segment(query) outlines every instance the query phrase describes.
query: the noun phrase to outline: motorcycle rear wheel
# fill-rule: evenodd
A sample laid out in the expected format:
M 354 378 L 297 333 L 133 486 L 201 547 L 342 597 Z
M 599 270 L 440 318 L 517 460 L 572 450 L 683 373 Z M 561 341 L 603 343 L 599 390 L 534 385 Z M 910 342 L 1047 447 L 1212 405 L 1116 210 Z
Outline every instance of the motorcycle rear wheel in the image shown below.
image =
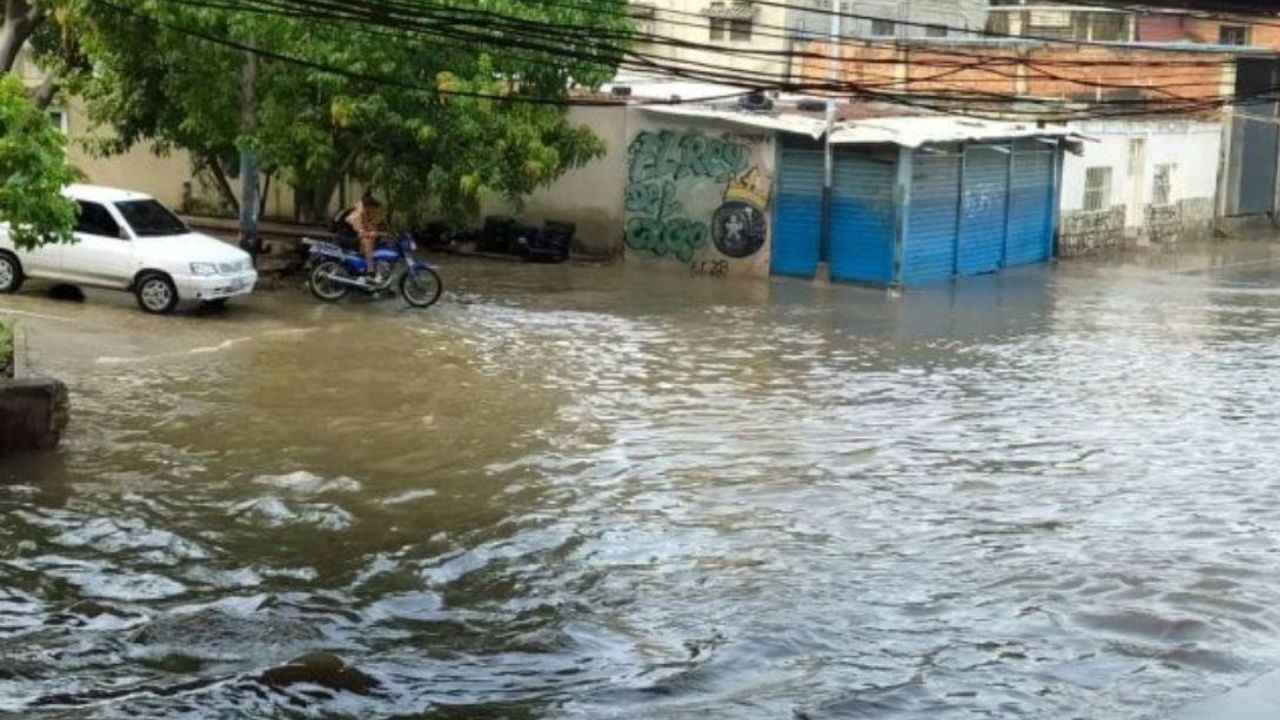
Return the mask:
M 317 299 L 327 302 L 335 302 L 344 297 L 350 291 L 350 286 L 331 280 L 329 276 L 346 276 L 346 271 L 340 263 L 331 260 L 322 262 L 314 268 L 309 278 L 308 284 L 312 293 Z
M 435 304 L 439 299 L 443 290 L 443 282 L 438 273 L 429 268 L 421 268 L 414 274 L 407 272 L 401 277 L 399 286 L 400 294 L 403 300 L 410 305 L 417 308 L 427 308 Z

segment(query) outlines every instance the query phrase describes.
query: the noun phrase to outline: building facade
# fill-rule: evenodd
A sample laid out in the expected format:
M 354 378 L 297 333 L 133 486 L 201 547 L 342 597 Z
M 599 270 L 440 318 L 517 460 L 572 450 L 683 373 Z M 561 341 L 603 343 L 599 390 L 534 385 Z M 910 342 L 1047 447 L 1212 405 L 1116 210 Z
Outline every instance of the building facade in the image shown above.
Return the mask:
M 1131 42 L 1137 39 L 1138 15 L 1129 9 L 1104 7 L 1092 4 L 1082 6 L 1051 2 L 1028 2 L 1024 0 L 992 0 L 986 24 L 987 29 L 991 34 L 1043 39 L 1095 42 Z
M 987 0 L 840 0 L 840 34 L 846 38 L 869 39 L 934 38 L 955 38 L 972 37 L 972 31 L 983 30 L 986 20 Z M 834 6 L 832 0 L 791 0 L 787 12 L 787 26 L 796 36 L 808 39 L 828 36 L 831 29 L 831 19 Z
M 1060 256 L 1070 257 L 1123 246 L 1165 246 L 1203 235 L 1213 224 L 1221 158 L 1223 123 L 1180 119 L 1094 121 L 1073 124 L 1071 129 L 1090 139 L 1081 145 L 1082 153 L 1065 157 L 1061 210 Z
M 654 63 L 653 73 L 672 71 L 714 76 L 717 81 L 784 81 L 788 76 L 791 65 L 785 53 L 793 46 L 785 27 L 787 12 L 781 2 L 759 3 L 748 0 L 637 0 L 630 3 L 628 11 L 635 24 L 637 34 L 633 50 L 641 64 Z

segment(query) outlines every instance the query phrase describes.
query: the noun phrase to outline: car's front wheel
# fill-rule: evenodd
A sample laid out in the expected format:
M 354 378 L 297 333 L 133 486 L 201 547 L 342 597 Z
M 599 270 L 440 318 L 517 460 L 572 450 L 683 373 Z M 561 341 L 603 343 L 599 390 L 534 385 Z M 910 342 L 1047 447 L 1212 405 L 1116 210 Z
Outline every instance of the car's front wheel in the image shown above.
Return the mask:
M 148 313 L 159 314 L 165 314 L 171 312 L 176 306 L 179 300 L 178 293 L 171 279 L 161 273 L 149 273 L 140 277 L 135 284 L 135 295 L 140 308 Z
M 20 263 L 15 255 L 7 252 L 0 252 L 0 293 L 14 293 L 18 291 L 23 283 L 24 277 Z

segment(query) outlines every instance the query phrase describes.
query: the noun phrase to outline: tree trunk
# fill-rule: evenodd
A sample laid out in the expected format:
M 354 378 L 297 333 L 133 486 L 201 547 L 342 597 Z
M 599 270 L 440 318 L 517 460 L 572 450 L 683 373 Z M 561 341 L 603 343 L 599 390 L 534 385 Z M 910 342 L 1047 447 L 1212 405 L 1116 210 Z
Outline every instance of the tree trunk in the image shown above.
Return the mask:
M 30 94 L 32 103 L 38 108 L 43 110 L 48 108 L 56 96 L 59 89 L 59 84 L 53 75 L 47 75 L 40 85 L 33 89 Z
M 256 247 L 258 240 L 259 186 L 259 175 L 257 159 L 253 149 L 248 144 L 248 139 L 252 136 L 255 129 L 255 97 L 258 78 L 258 57 L 252 52 L 246 52 L 242 77 L 241 100 L 241 124 L 242 146 L 240 150 L 240 177 L 242 185 L 240 207 L 240 240 L 243 247 Z
M 205 168 L 209 170 L 213 176 L 221 198 L 238 216 L 239 209 L 238 200 L 222 165 L 217 159 L 203 161 Z
M 6 73 L 11 72 L 18 56 L 23 47 L 45 17 L 45 10 L 39 6 L 33 6 L 29 0 L 5 0 L 3 24 L 0 28 L 0 71 Z
M 263 176 L 263 183 L 261 188 L 258 209 L 258 217 L 265 215 L 273 175 L 272 171 L 268 169 Z

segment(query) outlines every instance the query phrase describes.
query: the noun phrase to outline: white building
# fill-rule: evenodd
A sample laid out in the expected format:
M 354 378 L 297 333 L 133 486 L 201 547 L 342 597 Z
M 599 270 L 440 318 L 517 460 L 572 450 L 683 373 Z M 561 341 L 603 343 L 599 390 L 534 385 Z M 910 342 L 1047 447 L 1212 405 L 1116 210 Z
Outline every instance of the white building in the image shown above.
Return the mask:
M 962 38 L 970 36 L 966 31 L 982 31 L 987 21 L 987 0 L 840 0 L 841 35 L 860 39 L 943 38 Z M 797 35 L 809 39 L 825 36 L 830 32 L 832 0 L 791 0 L 787 11 L 788 27 Z
M 641 62 L 652 61 L 664 70 L 673 69 L 722 82 L 745 81 L 781 81 L 787 78 L 792 66 L 785 52 L 792 48 L 786 29 L 787 11 L 781 2 L 759 3 L 748 0 L 634 0 L 628 12 L 636 23 L 637 39 L 633 49 Z
M 1127 240 L 1141 245 L 1170 243 L 1210 227 L 1214 216 L 1222 141 L 1222 123 L 1179 119 L 1173 120 L 1096 121 L 1072 124 L 1072 130 L 1091 139 L 1083 143 L 1083 155 L 1067 155 L 1064 161 L 1061 198 L 1060 255 L 1066 257 L 1121 245 Z

